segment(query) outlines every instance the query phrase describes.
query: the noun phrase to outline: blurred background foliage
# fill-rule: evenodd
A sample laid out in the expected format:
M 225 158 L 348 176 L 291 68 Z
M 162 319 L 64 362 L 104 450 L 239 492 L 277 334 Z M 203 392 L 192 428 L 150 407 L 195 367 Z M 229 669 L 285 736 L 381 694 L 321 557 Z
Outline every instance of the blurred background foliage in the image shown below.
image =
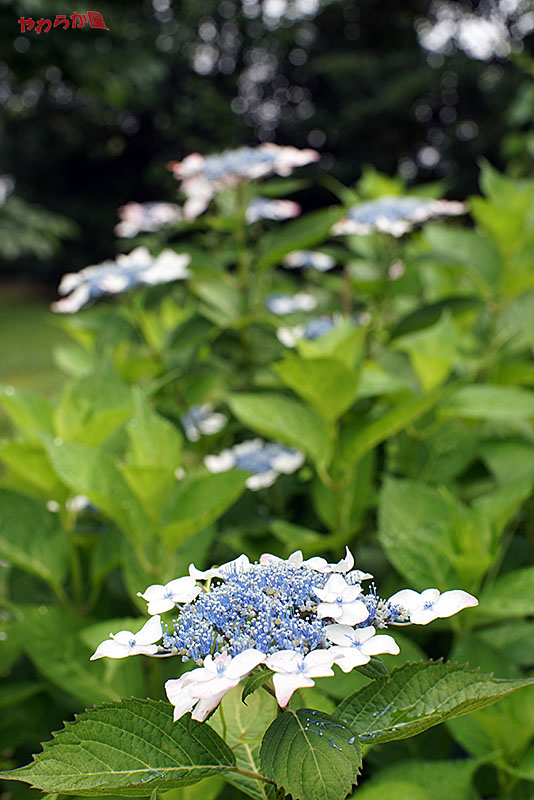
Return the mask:
M 20 32 L 19 17 L 48 18 L 89 10 L 65 0 L 0 0 L 0 34 L 4 61 L 0 61 L 0 171 L 15 180 L 15 193 L 0 211 L 3 245 L 0 250 L 0 273 L 35 274 L 54 283 L 59 274 L 108 257 L 116 248 L 113 232 L 117 207 L 129 200 L 173 199 L 176 185 L 164 164 L 196 150 L 206 153 L 264 140 L 321 150 L 322 168 L 347 183 L 355 182 L 366 163 L 387 174 L 399 173 L 409 182 L 445 180 L 449 197 L 463 197 L 477 191 L 477 160 L 483 155 L 500 170 L 506 165 L 516 177 L 530 173 L 534 160 L 532 49 L 534 22 L 530 0 L 487 0 L 463 3 L 446 0 L 372 1 L 322 0 L 156 0 L 131 3 L 102 1 L 97 6 L 109 30 L 52 28 L 51 33 Z M 331 201 L 330 194 L 316 190 L 298 197 L 308 209 Z M 36 205 L 19 207 L 23 200 L 55 212 L 45 235 Z

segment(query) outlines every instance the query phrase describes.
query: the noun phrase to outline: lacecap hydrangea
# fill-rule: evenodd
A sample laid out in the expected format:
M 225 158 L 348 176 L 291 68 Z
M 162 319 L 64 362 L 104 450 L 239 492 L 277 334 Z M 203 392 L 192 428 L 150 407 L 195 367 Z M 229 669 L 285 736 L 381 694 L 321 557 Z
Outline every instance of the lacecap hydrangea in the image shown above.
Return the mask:
M 419 593 L 405 588 L 388 599 L 380 598 L 373 583 L 365 591 L 361 583 L 372 580 L 373 576 L 354 568 L 354 559 L 347 547 L 345 558 L 336 563 L 329 563 L 321 556 L 307 559 L 297 550 L 286 561 L 270 554 L 263 554 L 258 562 L 251 563 L 245 554 L 219 567 L 201 571 L 191 563 L 188 576 L 178 578 L 164 585 L 152 585 L 138 595 L 147 601 L 150 618 L 138 632 L 120 631 L 101 643 L 91 658 L 120 658 L 141 654 L 157 657 L 177 656 L 183 661 L 192 660 L 199 666 L 165 683 L 166 695 L 173 706 L 175 721 L 190 711 L 194 719 L 203 721 L 227 692 L 260 665 L 270 669 L 275 696 L 280 706 L 285 707 L 297 689 L 314 685 L 314 678 L 332 676 L 335 664 L 346 673 L 368 662 L 372 656 L 385 653 L 398 654 L 399 648 L 392 635 L 377 633 L 391 625 L 426 624 L 439 617 L 448 617 L 467 607 L 479 604 L 475 597 L 461 590 L 440 592 L 434 588 Z M 173 612 L 166 622 L 162 623 L 161 615 Z

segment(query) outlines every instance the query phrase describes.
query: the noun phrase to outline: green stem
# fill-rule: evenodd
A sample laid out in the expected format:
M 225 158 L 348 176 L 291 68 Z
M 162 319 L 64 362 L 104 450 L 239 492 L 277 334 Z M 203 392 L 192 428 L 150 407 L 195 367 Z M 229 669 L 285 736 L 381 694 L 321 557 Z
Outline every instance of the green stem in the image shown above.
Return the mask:
M 249 253 L 246 244 L 245 204 L 241 185 L 236 188 L 238 211 L 241 223 L 233 230 L 237 253 L 237 275 L 241 296 L 241 313 L 245 323 L 240 329 L 239 334 L 244 354 L 244 364 L 248 385 L 252 384 L 254 361 L 249 327 L 250 303 L 251 296 L 250 263 Z
M 348 269 L 345 265 L 343 272 L 343 283 L 341 299 L 341 304 L 343 315 L 348 318 L 351 314 L 352 310 L 351 291 L 351 277 Z
M 239 767 L 230 767 L 231 771 L 233 771 L 245 776 L 250 777 L 269 784 L 276 785 L 275 782 L 258 773 Z

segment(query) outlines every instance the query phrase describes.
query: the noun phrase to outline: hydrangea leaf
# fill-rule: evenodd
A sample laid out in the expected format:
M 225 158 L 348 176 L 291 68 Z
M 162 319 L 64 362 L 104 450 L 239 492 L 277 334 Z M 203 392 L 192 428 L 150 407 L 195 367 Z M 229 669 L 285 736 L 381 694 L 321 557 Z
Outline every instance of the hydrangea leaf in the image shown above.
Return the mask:
M 264 733 L 277 713 L 277 705 L 274 698 L 264 692 L 259 692 L 250 697 L 246 706 L 241 700 L 241 687 L 237 686 L 226 694 L 210 721 L 213 728 L 223 737 L 235 756 L 237 766 L 252 773 L 261 774 L 260 765 L 260 747 Z M 225 775 L 225 780 L 255 800 L 267 800 L 274 795 L 274 786 L 251 776 L 232 772 Z
M 290 354 L 274 367 L 284 384 L 309 403 L 329 422 L 334 422 L 353 404 L 358 392 L 358 374 L 356 370 L 347 368 L 344 364 L 337 360 L 325 358 L 315 359 L 306 359 Z
M 473 800 L 471 782 L 474 773 L 481 763 L 479 760 L 469 759 L 450 761 L 404 760 L 400 763 L 387 766 L 361 788 L 357 795 L 358 800 L 402 800 L 407 797 L 411 800 L 432 800 Z
M 44 506 L 29 497 L 6 491 L 0 491 L 0 556 L 19 568 L 35 575 L 57 588 L 65 575 L 68 559 L 68 551 L 66 534 L 61 528 L 57 515 L 46 510 Z
M 496 620 L 510 620 L 511 618 L 526 617 L 534 614 L 534 594 L 532 590 L 534 583 L 534 567 L 525 567 L 512 571 L 500 577 L 490 586 L 481 593 L 480 600 L 480 607 L 475 613 L 485 620 L 489 618 Z
M 246 474 L 239 470 L 184 478 L 176 484 L 168 506 L 163 515 L 162 536 L 167 543 L 175 547 L 182 543 L 188 538 L 214 521 L 235 502 L 245 489 Z
M 244 685 L 241 696 L 242 703 L 249 705 L 246 703 L 248 697 L 268 682 L 272 675 L 272 671 L 267 668 L 263 665 L 259 665 L 249 676 L 244 683 Z
M 43 791 L 82 796 L 108 795 L 123 796 L 148 796 L 155 790 L 165 790 L 193 784 L 206 777 L 235 767 L 235 757 L 227 745 L 208 724 L 195 722 L 188 716 L 174 723 L 169 705 L 161 702 L 131 698 L 119 702 L 96 707 L 78 716 L 43 746 L 43 751 L 35 756 L 30 764 L 19 769 L 0 773 L 2 779 L 24 781 Z
M 310 709 L 301 709 L 297 711 L 287 710 L 271 724 L 264 736 L 260 754 L 263 773 L 272 780 L 295 800 L 343 800 L 357 781 L 362 761 L 361 750 L 356 733 L 345 723 L 341 724 L 330 715 Z
M 470 419 L 479 419 L 498 420 L 515 422 L 519 420 L 531 418 L 534 414 L 534 393 L 528 389 L 512 386 L 501 386 L 486 384 L 475 384 L 477 385 L 462 386 L 449 396 L 440 408 L 440 413 Z
M 385 678 L 389 675 L 389 671 L 383 659 L 378 656 L 373 656 L 370 661 L 366 664 L 359 666 L 358 669 L 364 676 L 372 679 Z
M 264 236 L 260 242 L 259 260 L 257 264 L 257 269 L 264 269 L 274 266 L 280 262 L 285 255 L 292 251 L 310 248 L 319 244 L 328 237 L 332 225 L 340 219 L 344 213 L 343 209 L 328 209 L 309 214 L 282 226 Z
M 38 440 L 38 432 L 53 434 L 53 428 L 52 420 L 53 408 L 51 404 L 46 398 L 21 391 L 8 385 L 0 384 L 0 404 L 9 417 L 12 423 L 16 426 L 31 440 Z
M 444 721 L 456 718 L 489 705 L 519 689 L 534 684 L 534 678 L 516 679 L 500 679 L 457 664 L 430 661 L 407 664 L 393 671 L 388 679 L 375 681 L 342 701 L 334 714 L 340 721 L 357 729 L 362 742 L 376 744 L 410 737 Z
M 244 425 L 261 434 L 277 440 L 284 444 L 304 450 L 317 465 L 326 466 L 331 459 L 332 445 L 325 422 L 310 408 L 297 400 L 275 393 L 266 392 L 261 394 L 245 393 L 231 396 L 228 400 L 230 407 L 235 415 Z

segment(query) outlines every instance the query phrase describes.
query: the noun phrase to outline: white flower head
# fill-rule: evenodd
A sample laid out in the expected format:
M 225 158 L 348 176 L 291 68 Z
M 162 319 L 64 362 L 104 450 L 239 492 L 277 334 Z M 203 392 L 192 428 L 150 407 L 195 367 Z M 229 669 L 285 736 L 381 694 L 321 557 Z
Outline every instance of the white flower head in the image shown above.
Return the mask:
M 193 405 L 181 416 L 181 420 L 187 439 L 196 443 L 202 435 L 213 435 L 221 431 L 227 423 L 228 419 L 223 413 L 215 412 L 212 404 L 209 403 L 201 405 Z
M 314 591 L 321 601 L 317 608 L 317 617 L 322 618 L 330 618 L 335 620 L 340 624 L 355 625 L 365 621 L 369 616 L 369 612 L 365 603 L 358 599 L 362 592 L 360 585 L 349 585 L 340 574 L 332 574 L 323 588 L 314 587 Z
M 306 268 L 322 272 L 332 269 L 336 264 L 335 259 L 323 252 L 315 251 L 300 250 L 289 253 L 282 261 L 282 266 L 290 269 L 299 268 Z
M 399 197 L 391 196 L 385 196 L 378 199 L 357 204 L 350 208 L 346 217 L 337 222 L 332 229 L 332 233 L 336 235 L 363 235 L 378 231 L 387 233 L 395 237 L 399 237 L 412 230 L 415 225 L 435 217 L 451 215 L 466 214 L 467 208 L 464 203 L 411 196 Z
M 395 655 L 400 652 L 400 648 L 392 637 L 388 635 L 375 635 L 375 628 L 371 626 L 355 629 L 345 624 L 333 624 L 325 627 L 325 633 L 328 639 L 339 646 L 331 650 L 335 655 L 335 662 L 346 673 L 357 667 L 369 662 L 371 656 L 387 653 Z
M 420 593 L 410 589 L 401 590 L 388 599 L 388 606 L 397 606 L 407 616 L 412 624 L 425 625 L 438 618 L 445 618 L 453 615 L 465 608 L 477 606 L 478 602 L 477 598 L 462 590 L 451 590 L 440 594 L 439 589 L 429 588 Z
M 120 237 L 129 238 L 136 236 L 139 232 L 154 232 L 173 224 L 183 219 L 183 213 L 178 205 L 164 202 L 150 202 L 140 203 L 132 201 L 118 209 L 118 213 L 121 220 L 115 227 L 115 234 Z
M 176 680 L 166 681 L 165 688 L 169 701 L 175 706 L 174 717 L 175 721 L 188 711 L 193 709 L 192 718 L 202 722 L 211 710 L 216 707 L 226 692 L 233 688 L 257 666 L 265 661 L 265 654 L 258 650 L 252 648 L 244 651 L 232 658 L 225 651 L 214 658 L 210 655 L 206 656 L 203 667 L 193 670 Z
M 315 309 L 317 305 L 317 299 L 312 295 L 305 292 L 299 292 L 293 295 L 275 294 L 268 296 L 265 303 L 268 310 L 275 315 L 282 316 L 299 312 L 307 312 Z
M 193 577 L 185 576 L 171 581 L 165 585 L 161 585 L 157 584 L 149 586 L 144 593 L 138 593 L 138 596 L 146 600 L 148 604 L 147 611 L 151 615 L 164 613 L 179 604 L 188 603 L 195 599 L 201 591 Z
M 67 273 L 61 280 L 58 291 L 64 297 L 51 305 L 53 311 L 64 313 L 75 313 L 89 302 L 104 294 L 117 294 L 139 285 L 154 285 L 184 279 L 190 276 L 187 266 L 191 260 L 191 255 L 184 253 L 177 253 L 167 247 L 154 259 L 146 247 L 137 247 L 127 254 L 119 254 L 115 260 L 110 260 L 83 269 L 76 273 Z
M 246 481 L 247 489 L 256 490 L 272 485 L 280 474 L 291 474 L 301 467 L 304 462 L 304 454 L 293 449 L 274 442 L 265 442 L 261 439 L 253 439 L 237 444 L 233 448 L 224 450 L 219 455 L 209 455 L 204 458 L 204 465 L 213 473 L 226 471 L 234 467 L 253 474 Z
M 127 630 L 120 631 L 116 634 L 110 634 L 111 639 L 103 640 L 89 660 L 95 660 L 104 657 L 119 659 L 138 654 L 154 655 L 159 651 L 155 643 L 161 639 L 163 633 L 160 616 L 156 615 L 150 618 L 137 634 Z
M 262 219 L 274 220 L 279 221 L 296 217 L 300 214 L 301 210 L 300 205 L 292 201 L 279 199 L 271 199 L 260 197 L 256 197 L 248 206 L 245 213 L 246 223 L 251 224 Z
M 336 654 L 333 648 L 315 650 L 304 656 L 300 652 L 292 650 L 281 650 L 270 655 L 265 659 L 266 666 L 274 672 L 273 681 L 277 701 L 281 707 L 285 707 L 293 694 L 298 688 L 310 687 L 314 685 L 314 678 L 331 676 L 334 674 L 332 668 Z

